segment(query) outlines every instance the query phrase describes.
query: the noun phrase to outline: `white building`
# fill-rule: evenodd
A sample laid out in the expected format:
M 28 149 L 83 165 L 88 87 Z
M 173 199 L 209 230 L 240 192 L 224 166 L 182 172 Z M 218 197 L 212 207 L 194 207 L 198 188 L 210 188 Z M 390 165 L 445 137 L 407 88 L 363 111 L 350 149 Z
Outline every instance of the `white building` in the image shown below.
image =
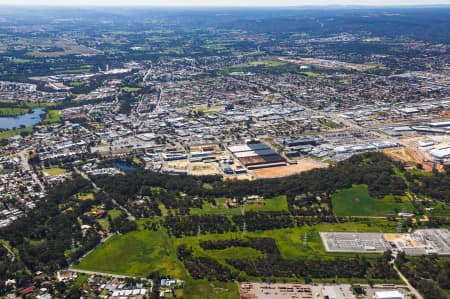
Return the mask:
M 398 291 L 380 291 L 375 293 L 375 299 L 405 299 L 405 296 L 401 293 Z

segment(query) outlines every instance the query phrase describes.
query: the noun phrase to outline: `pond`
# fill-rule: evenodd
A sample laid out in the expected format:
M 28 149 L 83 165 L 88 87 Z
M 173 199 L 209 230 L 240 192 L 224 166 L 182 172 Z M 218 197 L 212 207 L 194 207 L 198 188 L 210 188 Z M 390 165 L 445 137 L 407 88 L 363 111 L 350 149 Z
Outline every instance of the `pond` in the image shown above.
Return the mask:
M 134 166 L 121 161 L 114 161 L 112 164 L 117 167 L 121 170 L 127 172 L 131 172 L 136 170 L 137 168 Z
M 7 130 L 16 128 L 20 128 L 22 126 L 29 127 L 27 126 L 32 126 L 37 124 L 41 121 L 42 117 L 42 116 L 45 112 L 44 108 L 35 108 L 29 113 L 21 115 L 14 117 L 0 117 L 0 129 L 4 129 Z

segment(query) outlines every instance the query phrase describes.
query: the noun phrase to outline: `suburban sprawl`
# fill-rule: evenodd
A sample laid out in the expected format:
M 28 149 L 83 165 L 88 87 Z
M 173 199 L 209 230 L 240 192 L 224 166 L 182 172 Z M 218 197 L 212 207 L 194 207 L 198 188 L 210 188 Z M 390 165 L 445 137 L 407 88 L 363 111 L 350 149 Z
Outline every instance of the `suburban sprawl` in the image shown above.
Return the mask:
M 174 298 L 261 299 L 448 299 L 450 292 L 450 7 L 289 9 L 163 8 L 45 8 L 4 7 L 0 11 L 0 298 L 93 298 L 116 299 Z

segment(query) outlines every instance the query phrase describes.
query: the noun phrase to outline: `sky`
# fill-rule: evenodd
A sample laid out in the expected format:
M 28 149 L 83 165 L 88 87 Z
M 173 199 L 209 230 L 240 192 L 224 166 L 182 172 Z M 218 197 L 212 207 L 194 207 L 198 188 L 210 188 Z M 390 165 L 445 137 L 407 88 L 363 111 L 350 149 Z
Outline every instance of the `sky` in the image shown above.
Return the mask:
M 450 5 L 450 0 L 67 0 L 63 1 L 59 0 L 0 0 L 0 5 L 32 5 L 77 6 L 245 6 L 311 6 L 344 5 L 366 5 L 381 6 L 404 5 L 426 5 L 445 4 Z

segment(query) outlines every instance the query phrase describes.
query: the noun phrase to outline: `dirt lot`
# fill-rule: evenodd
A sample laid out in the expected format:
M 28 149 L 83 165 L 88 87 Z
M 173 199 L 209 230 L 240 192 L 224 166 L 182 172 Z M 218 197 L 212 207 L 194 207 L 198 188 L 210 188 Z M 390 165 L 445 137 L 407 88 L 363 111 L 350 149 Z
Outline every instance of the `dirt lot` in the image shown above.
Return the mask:
M 398 160 L 405 163 L 411 163 L 413 164 L 422 163 L 422 161 L 416 153 L 410 149 L 406 148 L 395 148 L 393 149 L 387 149 L 383 151 L 386 154 L 392 158 L 396 160 Z
M 283 166 L 264 168 L 253 170 L 251 171 L 259 178 L 265 178 L 280 177 L 287 176 L 318 168 L 323 168 L 328 167 L 328 164 L 321 162 L 313 160 L 307 159 L 300 159 L 297 164 Z
M 221 174 L 218 163 L 214 162 L 209 163 L 199 162 L 190 162 L 186 160 L 181 160 L 179 161 L 172 161 L 167 163 L 166 169 L 170 169 L 180 171 L 187 171 L 188 174 L 193 175 L 214 175 Z

